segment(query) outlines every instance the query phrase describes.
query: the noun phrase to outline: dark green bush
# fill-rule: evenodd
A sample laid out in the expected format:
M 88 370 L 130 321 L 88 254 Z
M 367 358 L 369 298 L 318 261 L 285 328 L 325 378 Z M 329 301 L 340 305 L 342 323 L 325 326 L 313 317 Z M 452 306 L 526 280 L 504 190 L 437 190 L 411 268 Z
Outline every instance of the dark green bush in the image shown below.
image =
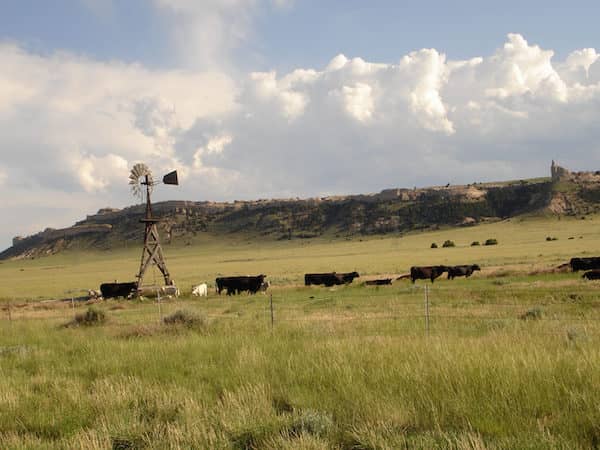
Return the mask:
M 430 248 L 438 248 L 438 246 L 435 242 L 431 244 Z
M 480 242 L 478 241 L 473 241 L 471 244 L 471 246 L 480 246 Z
M 491 245 L 497 245 L 498 243 L 497 239 L 493 238 L 490 238 L 485 241 L 484 245 L 488 246 Z
M 105 312 L 101 310 L 94 307 L 89 307 L 85 313 L 81 313 L 76 315 L 73 320 L 64 325 L 66 326 L 64 327 L 91 326 L 100 325 L 106 322 L 107 318 Z
M 192 312 L 185 310 L 178 310 L 170 315 L 163 318 L 163 323 L 166 325 L 177 326 L 181 326 L 199 331 L 205 331 L 207 327 L 207 320 L 202 316 Z
M 455 243 L 454 242 L 450 240 L 446 240 L 443 244 L 442 246 L 445 248 L 450 247 L 455 247 Z

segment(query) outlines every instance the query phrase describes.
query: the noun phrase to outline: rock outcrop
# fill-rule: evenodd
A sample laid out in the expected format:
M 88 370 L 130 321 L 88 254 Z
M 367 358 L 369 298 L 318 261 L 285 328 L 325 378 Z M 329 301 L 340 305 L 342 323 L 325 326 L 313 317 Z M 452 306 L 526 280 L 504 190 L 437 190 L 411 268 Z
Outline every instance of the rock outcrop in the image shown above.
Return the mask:
M 439 186 L 420 189 L 387 189 L 375 194 L 324 197 L 304 199 L 263 199 L 252 201 L 214 202 L 176 201 L 160 202 L 153 205 L 154 215 L 164 219 L 158 226 L 164 243 L 190 243 L 199 232 L 223 236 L 239 233 L 273 239 L 300 239 L 317 237 L 326 234 L 341 236 L 399 233 L 443 226 L 469 226 L 485 221 L 539 211 L 573 215 L 600 211 L 600 172 L 572 172 L 559 166 L 553 160 L 550 178 L 505 182 Z M 30 237 L 15 237 L 12 247 L 0 253 L 0 258 L 34 257 L 83 246 L 108 249 L 118 247 L 128 242 L 134 245 L 141 245 L 143 229 L 139 222 L 145 211 L 144 205 L 136 205 L 122 209 L 103 208 L 71 227 L 59 230 L 47 229 Z

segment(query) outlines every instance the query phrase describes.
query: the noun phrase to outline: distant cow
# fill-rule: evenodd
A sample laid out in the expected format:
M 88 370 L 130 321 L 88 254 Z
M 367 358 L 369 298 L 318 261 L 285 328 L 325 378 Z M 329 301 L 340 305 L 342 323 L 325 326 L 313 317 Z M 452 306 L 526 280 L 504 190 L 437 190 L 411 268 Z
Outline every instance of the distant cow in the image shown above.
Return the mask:
M 390 285 L 392 284 L 392 280 L 391 278 L 387 278 L 385 279 L 381 279 L 369 280 L 365 281 L 364 285 L 373 285 L 377 286 L 382 285 Z
M 592 270 L 585 272 L 581 277 L 589 280 L 596 280 L 600 279 L 600 270 Z
M 115 298 L 122 297 L 127 298 L 133 295 L 137 292 L 137 282 L 125 282 L 123 283 L 105 283 L 101 284 L 100 289 L 102 295 L 105 299 L 110 298 Z
M 305 274 L 305 286 L 314 285 L 319 285 L 332 286 L 338 284 L 339 279 L 334 271 L 329 273 L 311 273 Z
M 90 299 L 98 299 L 102 298 L 102 292 L 99 290 L 88 290 L 88 295 Z
M 356 272 L 342 273 L 331 272 L 329 273 L 313 273 L 305 274 L 305 286 L 314 285 L 324 285 L 328 287 L 335 285 L 339 285 L 352 283 L 353 279 L 359 277 L 359 274 Z
M 593 270 L 600 269 L 600 257 L 586 257 L 580 258 L 576 257 L 571 259 L 569 263 L 573 271 L 576 272 L 580 270 Z
M 360 276 L 358 272 L 354 271 L 352 272 L 346 273 L 336 274 L 342 282 L 344 284 L 349 284 L 353 282 L 354 278 L 358 278 Z
M 192 295 L 194 296 L 198 296 L 202 297 L 203 296 L 207 297 L 208 288 L 206 283 L 202 283 L 202 284 L 195 286 L 192 287 Z
M 434 280 L 449 269 L 445 266 L 439 265 L 437 266 L 415 266 L 411 267 L 410 272 L 411 281 L 414 283 L 416 279 L 430 279 L 433 284 Z
M 471 265 L 467 265 L 449 266 L 447 267 L 448 271 L 448 279 L 453 279 L 456 277 L 462 277 L 460 276 L 470 277 L 474 271 L 479 271 L 481 270 L 479 266 L 475 264 Z
M 265 281 L 260 285 L 259 290 L 263 292 L 266 292 L 270 285 L 269 281 Z
M 217 293 L 221 294 L 221 293 L 225 288 L 227 291 L 227 295 L 237 294 L 241 292 L 247 291 L 252 294 L 256 294 L 263 283 L 266 275 L 262 274 L 257 276 L 244 276 L 222 277 L 216 278 L 216 285 Z

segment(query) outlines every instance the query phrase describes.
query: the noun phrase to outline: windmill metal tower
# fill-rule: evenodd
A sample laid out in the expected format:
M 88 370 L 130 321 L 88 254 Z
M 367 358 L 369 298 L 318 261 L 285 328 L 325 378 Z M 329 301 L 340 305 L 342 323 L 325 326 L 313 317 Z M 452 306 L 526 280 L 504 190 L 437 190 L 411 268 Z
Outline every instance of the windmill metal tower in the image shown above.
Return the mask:
M 138 163 L 132 168 L 130 176 L 130 183 L 134 195 L 143 197 L 145 192 L 146 202 L 145 217 L 139 221 L 145 224 L 144 240 L 139 272 L 138 271 L 137 280 L 138 289 L 143 285 L 143 281 L 147 271 L 151 266 L 156 266 L 162 274 L 164 279 L 165 285 L 172 285 L 173 283 L 166 265 L 160 241 L 157 225 L 160 219 L 153 216 L 151 200 L 151 193 L 154 186 L 160 183 L 153 180 L 151 172 L 147 166 L 142 163 Z M 178 185 L 177 171 L 173 171 L 163 177 L 163 184 Z

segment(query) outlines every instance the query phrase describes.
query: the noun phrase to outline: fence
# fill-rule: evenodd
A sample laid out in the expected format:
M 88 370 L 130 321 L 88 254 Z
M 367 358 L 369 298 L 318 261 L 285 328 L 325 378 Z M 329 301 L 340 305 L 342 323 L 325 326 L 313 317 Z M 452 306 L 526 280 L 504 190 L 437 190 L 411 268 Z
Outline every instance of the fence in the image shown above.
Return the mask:
M 315 288 L 308 288 L 287 294 L 283 289 L 267 295 L 210 297 L 197 299 L 168 299 L 158 296 L 155 300 L 143 302 L 117 301 L 100 302 L 101 307 L 115 308 L 113 315 L 121 318 L 113 325 L 128 325 L 127 316 L 136 315 L 162 323 L 162 318 L 178 309 L 187 309 L 201 314 L 213 322 L 230 323 L 234 327 L 241 322 L 252 323 L 246 328 L 274 333 L 287 329 L 301 327 L 310 331 L 332 333 L 366 335 L 386 335 L 463 333 L 469 334 L 503 330 L 524 331 L 537 334 L 564 335 L 578 333 L 590 337 L 600 337 L 600 302 L 580 300 L 569 305 L 560 302 L 548 303 L 541 306 L 531 302 L 515 301 L 495 301 L 487 303 L 464 299 L 446 299 L 444 290 L 437 290 L 435 286 L 425 284 L 399 289 L 394 287 L 378 289 L 341 289 L 333 292 Z M 5 320 L 11 322 L 23 320 L 44 319 L 70 320 L 89 303 L 72 299 L 57 301 L 9 301 L 2 304 Z

